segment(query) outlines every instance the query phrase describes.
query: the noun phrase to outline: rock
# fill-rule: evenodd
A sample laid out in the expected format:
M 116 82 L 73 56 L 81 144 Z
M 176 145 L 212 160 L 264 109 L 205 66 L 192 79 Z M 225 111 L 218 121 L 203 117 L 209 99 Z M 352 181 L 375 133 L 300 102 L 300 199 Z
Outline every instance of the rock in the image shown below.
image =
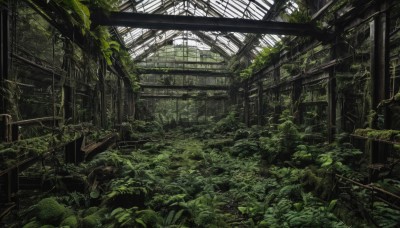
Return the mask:
M 44 198 L 46 199 L 42 199 L 36 206 L 37 210 L 37 217 L 40 221 L 41 223 L 48 224 L 58 225 L 63 216 L 66 211 L 66 208 L 62 205 L 57 202 L 54 198 Z

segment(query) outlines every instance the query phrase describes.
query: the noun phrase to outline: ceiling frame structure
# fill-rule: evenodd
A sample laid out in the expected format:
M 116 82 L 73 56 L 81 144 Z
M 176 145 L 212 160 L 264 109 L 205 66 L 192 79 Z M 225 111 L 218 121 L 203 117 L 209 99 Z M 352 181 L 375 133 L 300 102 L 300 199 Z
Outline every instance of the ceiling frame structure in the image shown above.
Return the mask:
M 158 16 L 163 15 L 189 16 L 209 17 L 213 19 L 219 18 L 242 19 L 276 22 L 283 22 L 279 15 L 283 10 L 294 11 L 296 6 L 292 3 L 292 0 L 197 0 L 190 1 L 186 0 L 124 0 L 120 6 L 120 12 L 147 14 Z M 228 41 L 231 47 L 235 45 L 235 48 L 230 48 L 228 54 L 230 58 L 237 55 L 241 56 L 245 55 L 252 58 L 265 46 L 271 46 L 281 39 L 279 36 L 270 34 L 259 35 L 250 33 L 246 34 L 231 32 L 219 32 L 219 36 L 214 34 L 210 39 L 222 40 L 212 44 L 211 48 L 215 50 L 227 50 L 220 44 Z M 118 27 L 117 29 L 120 36 L 124 37 L 125 43 L 128 50 L 143 45 L 150 46 L 144 42 L 160 34 L 157 29 L 144 29 L 128 27 Z M 131 51 L 133 58 L 136 58 L 135 51 Z M 204 30 L 199 32 L 204 34 Z M 214 46 L 220 46 L 216 49 Z
M 143 68 L 138 71 L 139 75 L 165 74 L 165 69 L 155 70 L 154 66 L 168 66 L 157 61 L 159 55 L 169 50 L 169 46 L 193 48 L 199 51 L 207 50 L 220 56 L 218 61 L 227 63 L 222 69 L 229 71 L 229 64 L 232 60 L 237 61 L 244 57 L 250 60 L 254 59 L 265 47 L 273 47 L 284 35 L 307 36 L 312 36 L 322 41 L 327 35 L 312 24 L 288 23 L 282 18 L 282 14 L 289 14 L 297 9 L 296 0 L 155 0 L 122 0 L 118 12 L 111 12 L 106 15 L 99 12 L 94 12 L 91 17 L 94 24 L 103 25 L 112 27 L 112 31 L 131 55 L 135 62 Z M 231 77 L 232 73 L 224 75 L 219 72 L 211 73 L 206 69 L 189 70 L 185 62 L 203 62 L 202 57 L 195 61 L 187 59 L 188 54 L 181 52 L 186 49 L 179 49 L 182 54 L 173 61 L 164 57 L 158 60 L 170 62 L 180 62 L 181 69 L 168 68 L 168 74 L 191 75 L 204 71 L 200 76 L 213 77 Z M 143 89 L 172 89 L 179 90 L 208 89 L 215 90 L 214 86 L 181 85 L 183 86 L 150 85 L 145 82 L 142 86 Z M 145 69 L 148 62 L 153 69 Z

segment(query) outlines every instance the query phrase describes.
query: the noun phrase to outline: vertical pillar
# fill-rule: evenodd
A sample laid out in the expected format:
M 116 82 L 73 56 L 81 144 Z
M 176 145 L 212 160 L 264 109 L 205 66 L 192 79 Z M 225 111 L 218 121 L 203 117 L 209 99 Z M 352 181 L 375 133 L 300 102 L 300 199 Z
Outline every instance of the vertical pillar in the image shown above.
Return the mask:
M 70 86 L 65 85 L 63 88 L 64 98 L 64 116 L 65 124 L 70 124 L 74 123 L 74 104 L 73 99 L 74 101 L 73 94 L 73 88 Z
M 204 121 L 207 122 L 208 110 L 207 97 L 205 100 L 205 108 Z
M 376 109 L 378 105 L 381 101 L 389 98 L 390 94 L 389 87 L 390 89 L 389 59 L 389 26 L 390 18 L 388 9 L 389 7 L 389 1 L 387 0 L 377 1 L 377 9 L 380 13 L 376 15 L 370 23 L 371 56 L 371 98 L 372 108 L 376 111 L 381 111 Z M 371 163 L 384 163 L 387 158 L 387 151 L 384 144 L 373 143 L 370 153 Z M 388 110 L 385 108 L 382 113 L 384 121 L 383 126 L 379 126 L 376 120 L 369 124 L 372 129 L 378 127 L 388 129 L 390 126 L 388 115 Z
M 123 85 L 122 80 L 119 76 L 117 80 L 118 80 L 117 95 L 117 123 L 120 124 L 122 123 L 123 119 L 123 110 L 124 98 L 122 93 L 123 89 Z
M 100 98 L 100 125 L 102 128 L 106 128 L 107 126 L 106 113 L 105 94 L 106 93 L 105 89 L 105 85 L 106 67 L 106 63 L 104 59 L 102 57 L 100 60 L 100 69 L 98 74 L 99 76 L 99 80 Z
M 7 8 L 3 8 L 0 4 L 0 24 L 1 28 L 0 29 L 0 40 L 1 44 L 0 49 L 0 91 L 6 87 L 6 81 L 9 77 L 9 69 L 10 63 L 9 65 L 10 57 L 9 53 L 10 41 L 10 20 L 9 11 Z M 0 114 L 4 114 L 8 112 L 8 104 L 5 94 L 0 93 Z
M 258 125 L 263 125 L 264 123 L 264 113 L 263 96 L 263 84 L 260 80 L 260 82 L 258 82 Z
M 337 98 L 336 93 L 337 95 L 336 84 L 335 69 L 334 67 L 329 70 L 329 76 L 327 90 L 327 96 L 328 108 L 327 112 L 328 124 L 328 142 L 331 143 L 335 140 L 335 135 L 337 131 L 336 124 L 336 116 Z M 337 56 L 337 52 L 338 44 L 337 39 L 335 39 L 336 43 L 332 46 L 331 51 L 331 58 L 336 60 Z
M 281 113 L 282 109 L 281 111 L 280 96 L 280 86 L 276 86 L 278 87 L 275 87 L 274 92 L 276 104 L 274 108 L 274 122 L 277 123 L 279 122 L 279 117 Z M 280 71 L 279 67 L 275 67 L 274 71 L 273 69 L 273 74 L 274 84 L 277 85 L 280 83 Z
M 244 109 L 244 122 L 248 127 L 250 124 L 249 107 L 250 109 L 249 100 L 249 87 L 247 81 L 244 86 L 244 95 L 243 99 L 244 105 L 243 103 Z

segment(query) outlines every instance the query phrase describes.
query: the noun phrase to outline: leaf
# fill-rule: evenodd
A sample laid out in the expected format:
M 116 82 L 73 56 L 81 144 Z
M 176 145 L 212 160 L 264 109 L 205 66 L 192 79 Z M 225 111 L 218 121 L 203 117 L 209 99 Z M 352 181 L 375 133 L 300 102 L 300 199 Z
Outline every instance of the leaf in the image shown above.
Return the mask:
M 96 199 L 100 196 L 100 192 L 96 189 L 92 191 L 91 190 L 90 196 L 91 198 Z
M 249 210 L 248 211 L 248 207 L 238 207 L 238 210 L 243 214 L 247 214 Z
M 333 163 L 333 159 L 331 157 L 327 157 L 323 164 L 322 163 L 321 167 L 325 167 L 331 165 Z
M 111 216 L 113 216 L 113 217 L 117 214 L 124 211 L 124 209 L 122 208 L 117 208 L 112 211 Z
M 181 210 L 176 213 L 172 222 L 172 224 L 176 224 L 176 223 L 181 217 L 184 211 L 182 208 Z
M 139 218 L 135 219 L 135 222 L 143 226 L 143 227 L 147 227 L 143 220 Z
M 333 210 L 337 203 L 337 202 L 336 198 L 335 200 L 333 200 L 329 203 L 328 210 L 329 211 L 331 212 Z

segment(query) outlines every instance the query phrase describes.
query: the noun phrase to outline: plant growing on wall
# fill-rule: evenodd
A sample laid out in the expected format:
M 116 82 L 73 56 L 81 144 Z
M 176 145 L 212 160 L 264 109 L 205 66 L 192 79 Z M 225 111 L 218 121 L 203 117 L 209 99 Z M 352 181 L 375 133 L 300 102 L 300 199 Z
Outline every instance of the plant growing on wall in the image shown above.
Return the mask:
M 240 74 L 240 78 L 242 79 L 246 79 L 253 75 L 253 73 L 254 73 L 260 70 L 265 66 L 270 63 L 274 57 L 281 49 L 281 44 L 277 43 L 274 47 L 267 47 L 262 50 L 257 56 L 254 60 L 252 64 L 241 72 Z

